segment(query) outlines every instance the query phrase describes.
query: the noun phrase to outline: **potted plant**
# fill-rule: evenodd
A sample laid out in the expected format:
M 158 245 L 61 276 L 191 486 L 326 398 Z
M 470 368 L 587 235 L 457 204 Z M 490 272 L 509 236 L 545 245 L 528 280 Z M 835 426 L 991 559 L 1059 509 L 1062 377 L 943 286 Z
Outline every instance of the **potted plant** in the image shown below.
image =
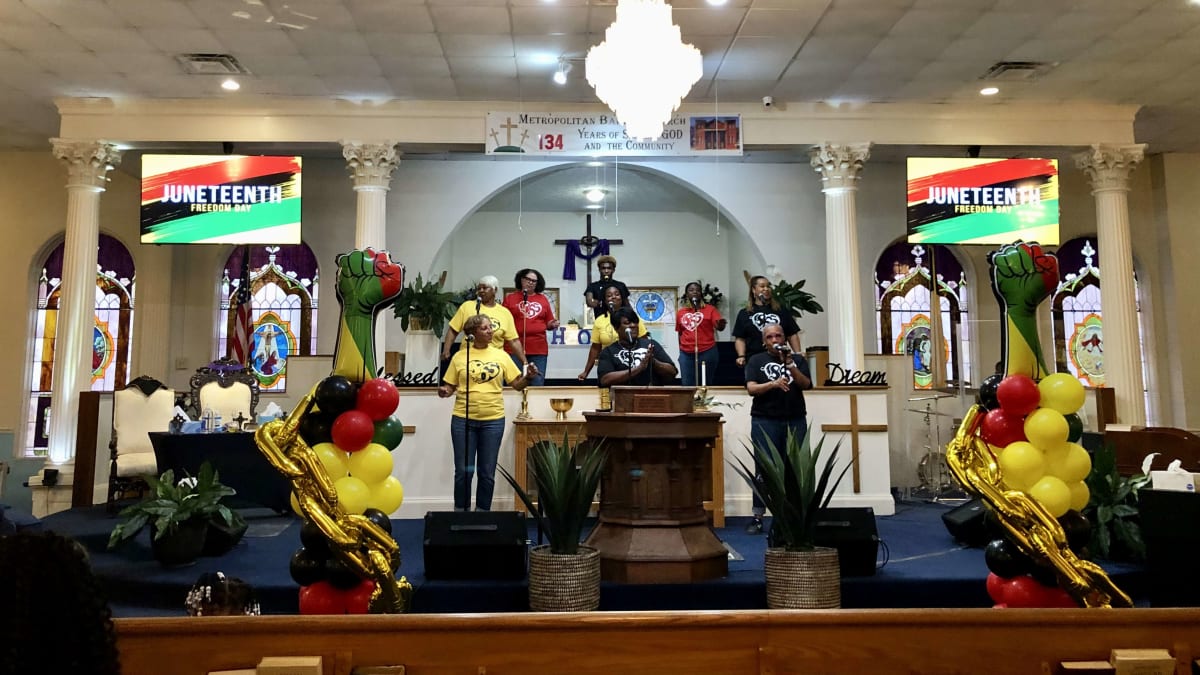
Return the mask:
M 1089 502 L 1082 512 L 1091 524 L 1090 552 L 1100 559 L 1141 562 L 1145 560 L 1146 550 L 1139 523 L 1138 490 L 1150 483 L 1149 477 L 1143 473 L 1132 476 L 1121 476 L 1117 468 L 1115 448 L 1110 444 L 1105 444 L 1093 453 L 1091 471 L 1085 481 L 1089 490 Z
M 822 306 L 812 294 L 802 289 L 807 281 L 803 279 L 791 285 L 785 280 L 781 280 L 773 285 L 772 296 L 782 307 L 790 310 L 796 318 L 800 318 L 806 311 L 810 314 L 818 314 L 824 311 Z
M 762 500 L 773 517 L 765 560 L 765 573 L 768 608 L 819 609 L 840 607 L 840 573 L 837 549 L 815 546 L 818 511 L 827 506 L 849 467 L 849 463 L 834 477 L 841 441 L 823 458 L 824 436 L 813 449 L 810 443 L 811 430 L 801 439 L 789 433 L 784 453 L 779 452 L 768 439 L 766 446 L 755 444 L 752 450 L 761 470 L 762 481 L 755 480 L 755 471 L 738 458 L 732 466 Z
M 600 559 L 598 550 L 579 544 L 607 457 L 601 443 L 583 443 L 572 447 L 565 434 L 561 444 L 548 440 L 534 444 L 529 450 L 528 468 L 533 472 L 539 502 L 535 507 L 534 500 L 514 477 L 503 467 L 497 467 L 525 505 L 528 512 L 535 515 L 550 544 L 533 548 L 530 553 L 529 590 L 530 608 L 535 611 L 591 611 L 599 607 Z
M 418 272 L 416 279 L 408 283 L 401 291 L 394 304 L 394 316 L 401 319 L 402 330 L 408 331 L 411 323 L 413 330 L 431 329 L 435 335 L 440 336 L 448 319 L 452 318 L 459 304 L 454 293 L 443 290 L 445 273 L 436 281 L 431 280 L 425 281 Z
M 120 521 L 113 529 L 107 546 L 111 549 L 132 538 L 149 524 L 151 531 L 151 546 L 156 559 L 165 566 L 188 565 L 202 554 L 219 555 L 227 551 L 240 540 L 247 526 L 241 516 L 220 501 L 236 493 L 233 489 L 220 483 L 217 471 L 206 461 L 196 477 L 185 477 L 176 482 L 173 470 L 167 470 L 159 478 L 147 477 L 151 494 L 150 498 L 127 507 L 118 514 Z

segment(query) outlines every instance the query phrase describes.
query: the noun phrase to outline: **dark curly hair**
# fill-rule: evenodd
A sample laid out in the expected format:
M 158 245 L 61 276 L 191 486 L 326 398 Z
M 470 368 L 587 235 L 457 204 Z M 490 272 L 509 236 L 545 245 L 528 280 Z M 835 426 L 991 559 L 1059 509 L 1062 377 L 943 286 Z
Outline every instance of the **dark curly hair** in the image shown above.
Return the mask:
M 544 293 L 546 286 L 545 278 L 538 270 L 531 268 L 524 268 L 515 273 L 514 279 L 514 288 L 518 293 L 522 289 L 521 282 L 526 275 L 531 272 L 538 278 L 535 288 L 535 293 Z
M 84 548 L 76 542 L 51 532 L 20 533 L 0 538 L 0 608 L 0 673 L 19 673 L 26 675 L 77 673 L 92 675 L 119 675 L 120 667 L 111 612 L 97 579 L 93 575 Z M 67 636 L 62 641 L 52 636 Z

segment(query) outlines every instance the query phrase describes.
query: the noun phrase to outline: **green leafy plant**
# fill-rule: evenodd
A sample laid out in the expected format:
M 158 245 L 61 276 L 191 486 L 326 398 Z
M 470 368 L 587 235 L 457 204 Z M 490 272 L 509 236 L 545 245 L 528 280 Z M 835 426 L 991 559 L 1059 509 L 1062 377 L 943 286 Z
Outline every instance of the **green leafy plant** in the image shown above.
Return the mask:
M 1089 546 L 1091 553 L 1099 558 L 1111 560 L 1128 559 L 1139 561 L 1145 560 L 1145 546 L 1139 525 L 1138 490 L 1149 482 L 1149 477 L 1144 474 L 1121 476 L 1117 469 L 1115 449 L 1111 444 L 1107 444 L 1093 452 L 1091 472 L 1085 480 L 1090 493 L 1090 500 L 1083 512 L 1092 525 L 1092 534 Z
M 234 489 L 220 483 L 218 473 L 209 462 L 203 462 L 196 477 L 185 477 L 176 482 L 173 470 L 167 470 L 159 478 L 147 477 L 152 497 L 123 509 L 118 515 L 120 522 L 113 529 L 108 542 L 108 548 L 113 548 L 137 535 L 146 525 L 153 525 L 156 540 L 173 533 L 184 523 L 194 520 L 212 521 L 218 519 L 231 527 L 243 523 L 241 516 L 220 502 L 223 498 L 237 493 Z
M 814 449 L 811 445 L 811 427 L 802 439 L 788 433 L 785 452 L 779 452 L 769 438 L 766 443 L 747 446 L 761 468 L 762 480 L 756 480 L 754 470 L 739 458 L 730 464 L 760 498 L 772 515 L 772 545 L 791 551 L 814 550 L 818 510 L 827 506 L 841 481 L 850 467 L 850 462 L 834 477 L 841 440 L 833 447 L 819 472 L 825 436 L 820 439 Z
M 424 281 L 419 273 L 414 281 L 410 281 L 402 290 L 394 303 L 394 316 L 401 319 L 401 328 L 407 332 L 412 321 L 420 322 L 433 331 L 435 335 L 441 335 L 447 320 L 453 317 L 460 302 L 454 293 L 443 290 L 443 280 L 433 281 Z
M 814 295 L 804 290 L 806 280 L 801 280 L 791 285 L 785 280 L 781 280 L 773 285 L 772 296 L 781 306 L 790 310 L 794 316 L 801 317 L 806 312 L 815 315 L 824 311 L 823 307 L 816 299 Z
M 602 475 L 607 456 L 602 442 L 590 442 L 571 446 L 565 433 L 561 444 L 548 440 L 535 443 L 529 450 L 528 468 L 533 472 L 541 509 L 536 508 L 533 499 L 520 483 L 502 466 L 498 468 L 531 514 L 535 514 L 547 536 L 552 553 L 566 555 L 577 554 L 585 522 Z

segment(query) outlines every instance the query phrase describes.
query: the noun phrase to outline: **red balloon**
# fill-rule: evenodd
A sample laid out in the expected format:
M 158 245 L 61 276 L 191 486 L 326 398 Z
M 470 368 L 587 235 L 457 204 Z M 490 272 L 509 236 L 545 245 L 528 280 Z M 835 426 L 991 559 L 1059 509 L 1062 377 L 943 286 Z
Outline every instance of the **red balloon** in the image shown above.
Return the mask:
M 1016 374 L 1007 376 L 1002 380 L 997 389 L 997 398 L 1000 404 L 1001 408 L 1014 415 L 1024 416 L 1038 408 L 1040 401 L 1040 394 L 1036 382 L 1027 375 Z
M 986 582 L 986 587 L 990 598 L 998 605 L 1002 605 L 1007 606 L 1005 600 L 1005 596 L 1010 580 L 999 576 L 994 573 L 989 573 Z
M 1027 440 L 1024 428 L 1024 417 L 1013 414 L 1003 408 L 997 408 L 987 412 L 981 425 L 981 437 L 987 442 L 1001 449 L 1013 442 Z
M 1027 608 L 1061 607 L 1061 604 L 1050 604 L 1054 602 L 1061 602 L 1061 596 L 1054 592 L 1063 589 L 1047 587 L 1026 574 L 1009 580 L 1010 584 L 1006 592 L 1005 600 L 1010 607 Z M 1071 607 L 1078 606 L 1072 601 Z
M 367 579 L 362 581 L 359 585 L 347 591 L 343 591 L 345 598 L 345 606 L 347 614 L 367 614 L 369 610 L 369 602 L 376 585 L 373 580 Z
M 379 421 L 387 418 L 396 410 L 399 400 L 399 391 L 388 378 L 376 378 L 363 383 L 358 390 L 356 409 L 369 415 L 373 421 Z
M 1054 608 L 1078 608 L 1079 604 L 1064 588 L 1055 587 L 1044 589 L 1041 607 Z
M 346 599 L 342 592 L 335 588 L 325 580 L 310 585 L 301 587 L 299 593 L 299 610 L 301 615 L 319 615 L 346 614 Z
M 1004 609 L 1008 608 L 1008 604 L 1006 603 L 997 603 L 993 605 L 993 609 Z
M 357 410 L 351 410 L 343 413 L 336 418 L 332 426 L 331 436 L 334 444 L 344 452 L 355 452 L 367 446 L 371 441 L 375 433 L 374 424 L 370 417 L 367 413 Z

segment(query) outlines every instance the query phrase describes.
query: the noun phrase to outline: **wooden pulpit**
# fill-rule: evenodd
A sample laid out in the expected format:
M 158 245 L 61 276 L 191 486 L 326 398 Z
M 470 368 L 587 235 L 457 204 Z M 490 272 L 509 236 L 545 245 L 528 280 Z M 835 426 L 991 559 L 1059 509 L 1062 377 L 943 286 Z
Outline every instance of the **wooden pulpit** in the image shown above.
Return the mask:
M 686 583 L 725 576 L 728 570 L 727 551 L 709 526 L 703 504 L 705 483 L 711 475 L 712 447 L 721 432 L 721 413 L 691 412 L 693 387 L 612 387 L 613 412 L 584 412 L 589 440 L 604 440 L 609 455 L 601 485 L 601 499 L 598 523 L 585 543 L 600 550 L 602 579 L 627 583 Z

